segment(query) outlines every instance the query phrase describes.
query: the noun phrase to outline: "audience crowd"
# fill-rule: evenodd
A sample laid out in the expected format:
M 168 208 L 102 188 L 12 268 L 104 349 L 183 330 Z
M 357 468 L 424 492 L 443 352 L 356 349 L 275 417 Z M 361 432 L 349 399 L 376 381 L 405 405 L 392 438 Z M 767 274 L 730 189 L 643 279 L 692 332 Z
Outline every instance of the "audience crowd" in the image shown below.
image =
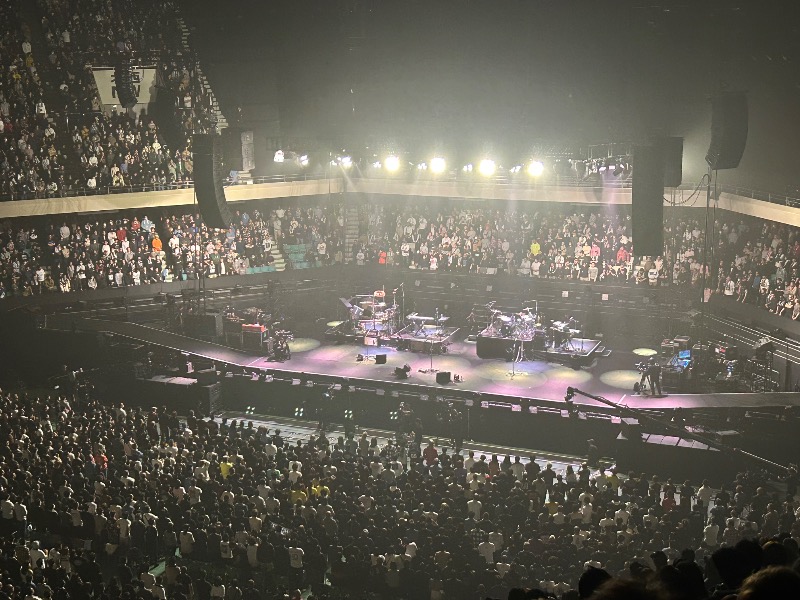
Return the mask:
M 534 458 L 448 452 L 412 430 L 384 443 L 353 432 L 337 438 L 319 432 L 290 440 L 278 431 L 234 421 L 200 419 L 191 414 L 183 421 L 165 408 L 140 409 L 102 403 L 89 394 L 63 394 L 59 396 L 1 393 L 0 526 L 3 530 L 2 595 L 11 599 L 127 598 L 252 600 L 282 597 L 300 598 L 309 589 L 313 596 L 456 599 L 559 597 L 602 598 L 720 599 L 743 588 L 742 598 L 789 598 L 798 596 L 747 596 L 751 587 L 781 581 L 795 591 L 800 525 L 794 470 L 780 492 L 757 473 L 743 473 L 720 487 L 662 480 L 649 474 L 620 474 L 596 466 L 596 456 L 562 471 Z M 540 590 L 542 595 L 521 592 L 522 587 Z
M 59 188 L 59 181 L 63 173 L 63 155 L 59 152 L 57 136 L 54 128 L 48 121 L 42 79 L 33 55 L 29 29 L 23 27 L 18 19 L 16 8 L 12 3 L 4 3 L 0 8 L 0 54 L 2 58 L 3 68 L 0 74 L 0 197 L 14 199 L 29 197 L 43 198 L 55 195 Z
M 366 232 L 352 252 L 357 264 L 384 264 L 431 271 L 516 275 L 526 277 L 575 280 L 587 282 L 626 282 L 650 286 L 675 285 L 699 287 L 703 282 L 703 255 L 706 243 L 703 224 L 697 219 L 676 212 L 667 218 L 664 231 L 665 251 L 663 256 L 635 259 L 629 211 L 581 209 L 579 213 L 572 207 L 537 207 L 500 210 L 456 204 L 446 210 L 428 203 L 405 203 L 401 209 L 377 207 L 370 211 Z M 797 291 L 800 280 L 800 229 L 773 222 L 742 218 L 717 221 L 709 245 L 712 252 L 708 261 L 719 268 L 707 268 L 705 285 L 715 293 L 735 296 L 741 301 L 763 306 L 774 313 L 797 319 L 800 314 Z
M 312 265 L 342 260 L 343 219 L 340 206 L 322 207 L 312 208 L 276 208 L 263 214 L 257 210 L 236 212 L 236 223 L 226 230 L 207 228 L 199 214 L 164 214 L 153 221 L 146 213 L 141 218 L 116 215 L 107 219 L 96 216 L 59 222 L 50 221 L 45 227 L 0 227 L 0 296 L 41 294 L 51 291 L 63 292 L 133 285 L 249 273 L 253 267 L 271 266 L 278 258 L 285 258 L 281 250 L 285 244 L 300 245 L 308 249 L 304 259 Z
M 187 185 L 191 179 L 191 134 L 213 131 L 217 125 L 212 115 L 210 94 L 199 82 L 196 57 L 183 45 L 177 10 L 173 2 L 132 1 L 97 3 L 86 0 L 36 0 L 45 46 L 35 55 L 47 58 L 42 65 L 35 64 L 32 32 L 18 20 L 13 3 L 0 9 L 3 20 L 0 45 L 6 64 L 0 84 L 0 197 L 11 200 L 146 189 L 151 190 Z M 120 57 L 131 57 L 135 64 L 155 66 L 158 70 L 159 93 L 173 96 L 173 116 L 158 124 L 145 110 L 123 114 L 102 106 L 91 66 L 113 67 Z M 48 115 L 45 96 L 54 103 Z
M 581 211 L 558 206 L 528 211 L 504 211 L 455 205 L 449 211 L 408 203 L 402 208 L 376 207 L 361 218 L 361 234 L 352 248 L 352 261 L 358 265 L 377 264 L 433 271 L 492 274 L 653 286 L 671 285 L 699 287 L 703 280 L 702 263 L 705 241 L 700 221 L 690 216 L 670 215 L 665 224 L 665 255 L 635 261 L 628 212 Z M 234 225 L 225 231 L 206 228 L 198 214 L 166 214 L 155 221 L 143 216 L 116 215 L 108 220 L 89 217 L 59 224 L 51 219 L 43 228 L 6 223 L 0 234 L 0 293 L 7 295 L 149 283 L 206 276 L 248 273 L 250 268 L 268 266 L 282 257 L 282 244 L 305 244 L 308 267 L 343 262 L 346 251 L 344 205 L 339 204 L 301 209 L 276 208 L 262 214 L 258 209 L 236 213 Z M 710 292 L 732 297 L 794 320 L 799 320 L 800 237 L 798 228 L 751 218 L 717 220 L 710 245 L 714 250 L 705 283 Z M 75 132 L 75 147 L 88 148 L 93 158 L 84 168 L 100 181 L 141 181 L 149 178 L 159 187 L 191 173 L 191 156 L 168 157 L 160 146 L 156 126 L 126 132 L 126 116 L 114 129 L 114 118 L 97 116 L 91 125 Z M 121 140 L 109 149 L 111 159 L 91 141 L 110 132 Z M 151 140 L 143 155 L 127 146 L 126 137 Z M 107 165 L 123 154 L 122 168 Z

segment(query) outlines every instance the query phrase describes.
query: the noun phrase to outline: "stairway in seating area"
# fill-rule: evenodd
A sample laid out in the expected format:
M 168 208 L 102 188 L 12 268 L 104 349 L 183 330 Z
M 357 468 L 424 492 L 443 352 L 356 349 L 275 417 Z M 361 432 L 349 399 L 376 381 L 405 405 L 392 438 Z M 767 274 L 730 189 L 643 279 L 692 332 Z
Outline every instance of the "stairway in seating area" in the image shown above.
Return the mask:
M 195 66 L 196 75 L 205 93 L 210 99 L 211 104 L 210 109 L 216 121 L 216 127 L 218 132 L 228 127 L 228 123 L 220 108 L 218 101 L 206 76 L 203 72 L 198 62 Z M 181 31 L 181 44 L 183 48 L 187 53 L 191 53 L 190 41 L 191 31 L 182 18 L 177 18 L 178 24 Z
M 286 271 L 286 260 L 283 252 L 279 249 L 278 245 L 273 245 L 270 251 L 274 259 L 272 266 L 275 271 Z
M 358 241 L 360 233 L 361 214 L 358 207 L 352 206 L 347 206 L 345 216 L 345 238 L 344 259 L 345 263 L 351 263 L 353 260 L 353 246 Z

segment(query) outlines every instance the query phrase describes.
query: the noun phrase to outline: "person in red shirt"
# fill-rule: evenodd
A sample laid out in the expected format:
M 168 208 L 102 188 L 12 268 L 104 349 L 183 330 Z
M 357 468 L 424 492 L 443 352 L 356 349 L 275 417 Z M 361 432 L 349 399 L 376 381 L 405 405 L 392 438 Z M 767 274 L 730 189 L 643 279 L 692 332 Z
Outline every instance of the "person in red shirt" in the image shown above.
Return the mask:
M 161 252 L 163 247 L 163 245 L 158 234 L 155 234 L 155 235 L 151 243 L 153 251 L 157 252 Z
M 431 466 L 438 460 L 438 451 L 434 446 L 433 441 L 429 441 L 428 446 L 424 449 L 422 454 L 425 461 L 426 465 Z

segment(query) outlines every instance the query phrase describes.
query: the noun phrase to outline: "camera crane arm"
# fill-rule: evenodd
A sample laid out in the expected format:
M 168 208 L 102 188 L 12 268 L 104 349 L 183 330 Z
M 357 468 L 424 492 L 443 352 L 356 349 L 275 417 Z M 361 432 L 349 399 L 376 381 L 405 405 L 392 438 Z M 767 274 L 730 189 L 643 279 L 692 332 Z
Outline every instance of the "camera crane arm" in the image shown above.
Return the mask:
M 573 387 L 568 387 L 565 400 L 570 406 L 575 395 L 579 395 L 594 400 L 617 410 L 621 416 L 634 417 L 641 421 L 651 421 L 681 437 L 695 440 L 721 451 L 731 452 L 761 464 L 762 467 L 778 472 L 784 475 L 790 471 L 788 467 L 735 447 L 728 446 L 708 437 L 695 433 L 654 416 L 642 410 L 634 409 Z

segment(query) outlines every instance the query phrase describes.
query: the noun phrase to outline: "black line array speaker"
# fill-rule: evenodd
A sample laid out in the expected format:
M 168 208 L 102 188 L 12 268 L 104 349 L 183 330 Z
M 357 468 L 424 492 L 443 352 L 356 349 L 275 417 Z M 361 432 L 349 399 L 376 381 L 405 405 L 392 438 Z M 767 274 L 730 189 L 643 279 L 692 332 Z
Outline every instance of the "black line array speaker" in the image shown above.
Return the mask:
M 745 149 L 748 133 L 748 109 L 747 98 L 743 92 L 732 92 L 718 95 L 712 98 L 712 113 L 711 140 L 706 157 L 706 161 L 713 170 L 731 169 L 738 167 Z
M 665 171 L 664 166 L 664 145 L 661 141 L 648 145 L 634 146 L 634 163 L 632 187 L 632 229 L 633 249 L 636 257 L 663 255 L 663 212 Z
M 133 83 L 133 75 L 131 61 L 127 58 L 119 58 L 114 70 L 114 74 L 116 93 L 118 99 L 121 105 L 126 109 L 133 108 L 137 103 L 137 95 Z
M 683 137 L 666 137 L 663 141 L 664 169 L 664 187 L 675 188 L 681 186 L 682 178 Z
M 195 191 L 201 214 L 206 225 L 210 227 L 221 228 L 228 228 L 233 220 L 225 196 L 223 182 L 226 176 L 223 161 L 220 136 L 205 134 L 194 134 L 192 144 L 194 168 Z
M 223 153 L 226 167 L 230 170 L 243 171 L 243 166 L 242 143 L 241 137 L 242 129 L 234 127 L 227 127 L 222 131 Z
M 436 373 L 436 380 L 437 384 L 449 384 L 451 381 L 451 372 L 447 371 L 441 371 Z
M 376 354 L 375 357 L 375 363 L 378 364 L 386 364 L 387 362 L 387 354 Z

